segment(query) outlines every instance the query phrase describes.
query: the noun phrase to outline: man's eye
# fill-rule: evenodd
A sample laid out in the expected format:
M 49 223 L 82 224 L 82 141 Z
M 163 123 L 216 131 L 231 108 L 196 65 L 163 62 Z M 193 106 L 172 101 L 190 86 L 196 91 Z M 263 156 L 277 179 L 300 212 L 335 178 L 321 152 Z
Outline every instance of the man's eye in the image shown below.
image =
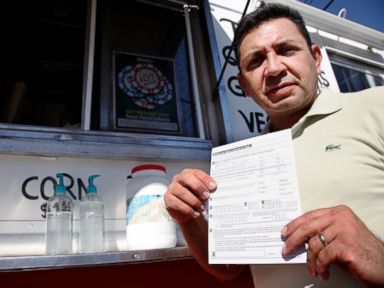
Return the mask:
M 249 61 L 247 66 L 249 70 L 250 69 L 256 68 L 262 64 L 263 60 L 261 57 L 256 57 L 258 58 L 253 58 Z
M 294 54 L 297 50 L 296 48 L 292 47 L 284 47 L 286 48 L 282 48 L 279 50 L 279 54 L 282 55 L 289 56 Z

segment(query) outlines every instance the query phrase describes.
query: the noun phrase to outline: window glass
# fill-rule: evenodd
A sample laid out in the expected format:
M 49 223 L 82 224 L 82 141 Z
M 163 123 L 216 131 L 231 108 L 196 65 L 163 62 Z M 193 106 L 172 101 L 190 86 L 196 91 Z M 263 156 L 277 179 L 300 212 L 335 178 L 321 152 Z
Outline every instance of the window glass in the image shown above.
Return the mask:
M 97 31 L 97 37 L 101 37 L 99 48 L 101 52 L 96 51 L 96 54 L 112 61 L 111 75 L 100 80 L 111 82 L 109 96 L 101 93 L 100 97 L 107 97 L 111 104 L 112 117 L 109 129 L 133 132 L 174 135 L 193 137 L 197 135 L 194 107 L 190 79 L 190 69 L 188 59 L 188 49 L 184 14 L 181 8 L 170 7 L 165 4 L 159 5 L 150 5 L 148 1 L 129 1 L 116 0 L 108 2 L 110 13 L 110 27 L 103 34 Z M 111 45 L 108 49 L 102 48 L 103 40 L 109 37 Z M 106 18 L 100 17 L 97 26 L 100 30 L 102 25 L 106 25 Z M 104 66 L 96 63 L 96 67 L 103 73 Z M 109 117 L 103 112 L 101 107 L 100 118 Z
M 380 71 L 377 67 L 371 66 L 364 63 L 360 63 L 356 61 L 349 60 L 345 58 L 344 61 L 340 56 L 336 60 L 335 57 L 331 58 L 332 67 L 334 72 L 341 92 L 353 92 L 363 90 L 371 87 L 380 86 L 384 86 L 384 71 Z
M 32 1 L 24 0 L 13 0 L 0 5 L 0 33 L 2 37 L 0 48 L 0 99 L 1 103 L 0 118 L 1 123 L 9 123 L 56 127 L 66 127 L 75 128 L 80 127 L 81 120 L 82 87 L 86 9 L 86 1 L 78 0 L 38 0 Z

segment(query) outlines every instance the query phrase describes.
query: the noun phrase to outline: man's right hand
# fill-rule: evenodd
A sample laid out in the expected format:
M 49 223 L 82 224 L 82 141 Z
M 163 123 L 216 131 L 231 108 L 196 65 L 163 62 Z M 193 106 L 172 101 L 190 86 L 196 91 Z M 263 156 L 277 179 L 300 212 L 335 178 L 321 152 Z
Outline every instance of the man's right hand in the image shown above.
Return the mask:
M 174 176 L 164 197 L 166 207 L 169 213 L 177 222 L 182 223 L 194 218 L 198 218 L 205 209 L 204 205 L 210 194 L 216 190 L 217 185 L 213 178 L 204 172 L 197 169 L 185 169 L 178 174 Z

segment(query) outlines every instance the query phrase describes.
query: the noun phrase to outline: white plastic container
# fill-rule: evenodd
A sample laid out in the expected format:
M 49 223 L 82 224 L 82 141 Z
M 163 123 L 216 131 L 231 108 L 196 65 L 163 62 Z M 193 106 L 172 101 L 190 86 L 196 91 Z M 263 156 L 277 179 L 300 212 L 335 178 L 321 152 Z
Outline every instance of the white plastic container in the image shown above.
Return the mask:
M 152 249 L 171 248 L 176 246 L 177 239 L 176 232 L 176 224 L 166 210 L 164 203 L 164 195 L 170 180 L 166 176 L 166 169 L 162 165 L 143 165 L 132 168 L 131 178 L 127 184 L 126 220 L 127 250 L 141 250 Z

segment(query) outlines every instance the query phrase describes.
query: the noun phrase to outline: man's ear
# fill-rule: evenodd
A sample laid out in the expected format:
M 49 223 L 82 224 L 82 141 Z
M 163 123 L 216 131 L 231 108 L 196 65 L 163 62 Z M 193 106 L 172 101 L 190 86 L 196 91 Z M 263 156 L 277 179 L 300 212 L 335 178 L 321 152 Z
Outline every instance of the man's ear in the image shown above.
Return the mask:
M 246 96 L 249 96 L 247 87 L 246 82 L 243 77 L 240 71 L 237 75 L 237 79 L 240 87 L 242 89 Z
M 314 59 L 316 67 L 317 74 L 320 75 L 321 73 L 321 64 L 322 58 L 321 51 L 318 45 L 314 44 L 312 44 L 311 47 L 311 52 L 312 56 Z

